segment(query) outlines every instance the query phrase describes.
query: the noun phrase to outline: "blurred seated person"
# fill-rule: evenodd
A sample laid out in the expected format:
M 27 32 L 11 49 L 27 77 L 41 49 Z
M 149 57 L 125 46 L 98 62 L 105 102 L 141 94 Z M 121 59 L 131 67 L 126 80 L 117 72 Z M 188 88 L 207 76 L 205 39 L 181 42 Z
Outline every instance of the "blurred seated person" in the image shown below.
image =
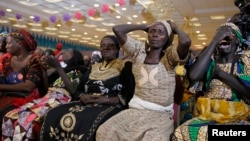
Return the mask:
M 48 91 L 44 97 L 34 100 L 26 104 L 7 113 L 4 117 L 2 128 L 2 135 L 3 135 L 2 139 L 7 140 L 11 140 L 15 139 L 20 140 L 37 140 L 40 132 L 40 128 L 44 118 L 43 118 L 47 111 L 61 104 L 64 104 L 70 102 L 74 96 L 72 95 L 75 91 L 78 86 L 80 79 L 87 70 L 84 66 L 83 58 L 81 52 L 74 49 L 68 49 L 62 52 L 62 58 L 67 64 L 67 70 L 63 69 L 60 64 L 57 58 L 53 55 L 45 56 L 44 61 L 51 67 L 55 69 L 59 77 L 54 81 L 53 86 L 49 87 Z
M 10 58 L 10 54 L 8 52 L 7 54 L 6 45 L 6 36 L 9 35 L 5 32 L 4 32 L 0 34 L 0 75 L 2 76 L 3 75 L 2 72 L 3 74 L 2 70 L 3 66 L 2 65 L 3 60 L 6 59 Z
M 34 53 L 37 47 L 37 43 L 31 34 L 23 29 L 19 31 L 14 31 L 8 34 L 6 47 L 7 51 L 11 56 L 11 59 L 4 60 L 3 65 L 3 73 L 6 79 L 6 84 L 0 84 L 0 122 L 2 126 L 3 117 L 6 113 L 12 109 L 19 107 L 35 99 L 40 98 L 44 91 L 44 88 L 42 80 L 42 73 L 43 69 L 46 69 L 45 65 L 43 64 L 39 55 Z
M 61 43 L 57 43 L 56 46 L 56 50 L 54 50 L 53 54 L 54 52 L 54 56 L 57 56 L 63 49 L 63 44 Z
M 98 63 L 102 61 L 102 56 L 100 51 L 93 51 L 91 57 L 91 64 L 93 64 Z

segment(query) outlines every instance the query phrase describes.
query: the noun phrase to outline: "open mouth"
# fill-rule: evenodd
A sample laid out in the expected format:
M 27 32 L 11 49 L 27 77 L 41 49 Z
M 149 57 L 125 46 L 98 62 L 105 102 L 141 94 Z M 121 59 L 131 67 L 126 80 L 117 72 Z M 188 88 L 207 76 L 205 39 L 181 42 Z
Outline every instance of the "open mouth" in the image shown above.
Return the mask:
M 220 48 L 224 49 L 229 47 L 230 43 L 230 42 L 224 40 L 219 43 L 219 48 Z

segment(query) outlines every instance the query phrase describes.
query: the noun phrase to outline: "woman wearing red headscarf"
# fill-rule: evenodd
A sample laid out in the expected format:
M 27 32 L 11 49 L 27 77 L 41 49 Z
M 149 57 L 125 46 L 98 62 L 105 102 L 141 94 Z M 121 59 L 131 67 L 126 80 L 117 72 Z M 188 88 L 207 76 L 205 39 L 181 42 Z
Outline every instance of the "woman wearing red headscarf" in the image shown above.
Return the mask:
M 26 103 L 32 100 L 40 97 L 40 95 L 44 89 L 42 81 L 43 80 L 42 75 L 42 70 L 46 68 L 43 65 L 39 55 L 34 53 L 37 47 L 37 43 L 30 33 L 24 30 L 20 30 L 19 32 L 15 31 L 8 34 L 6 47 L 7 51 L 11 56 L 11 59 L 4 60 L 3 65 L 3 73 L 6 79 L 4 84 L 0 84 L 0 125 L 2 125 L 2 119 L 5 114 L 9 111 Z

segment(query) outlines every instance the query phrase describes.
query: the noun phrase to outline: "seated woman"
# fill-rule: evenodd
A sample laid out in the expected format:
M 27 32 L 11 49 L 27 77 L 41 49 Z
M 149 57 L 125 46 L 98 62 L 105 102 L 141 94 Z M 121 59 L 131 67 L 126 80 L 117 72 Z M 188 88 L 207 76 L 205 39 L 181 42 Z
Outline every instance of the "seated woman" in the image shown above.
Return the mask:
M 115 36 L 105 36 L 101 41 L 100 45 L 100 49 L 102 56 L 102 62 L 93 64 L 91 67 L 89 76 L 86 78 L 82 78 L 81 84 L 79 84 L 79 89 L 81 94 L 79 96 L 80 100 L 62 105 L 54 108 L 49 111 L 45 117 L 45 120 L 42 127 L 40 139 L 41 141 L 68 140 L 89 140 L 87 141 L 95 140 L 95 134 L 98 126 L 104 122 L 109 118 L 127 107 L 128 102 L 132 96 L 134 91 L 134 78 L 132 72 L 132 63 L 129 61 L 117 59 L 119 54 L 119 45 L 118 41 Z
M 47 94 L 43 97 L 32 101 L 26 104 L 7 113 L 4 117 L 4 121 L 2 127 L 2 135 L 3 135 L 2 139 L 7 140 L 13 140 L 14 138 L 20 140 L 37 140 L 40 132 L 41 124 L 42 124 L 44 115 L 46 114 L 48 110 L 61 104 L 67 103 L 71 101 L 72 97 L 70 94 L 73 94 L 78 86 L 81 77 L 86 71 L 84 64 L 83 58 L 81 52 L 73 49 L 69 49 L 62 52 L 62 59 L 67 65 L 67 67 L 63 69 L 60 64 L 57 58 L 53 56 L 44 56 L 44 60 L 51 68 L 55 68 L 56 71 L 60 77 L 54 81 L 53 87 L 49 87 Z
M 2 79 L 3 74 L 2 70 L 3 66 L 2 62 L 5 60 L 10 58 L 10 54 L 8 52 L 7 54 L 6 43 L 7 45 L 6 40 L 6 38 L 8 34 L 4 32 L 5 33 L 1 33 L 0 36 L 0 76 L 1 78 L 0 83 L 5 83 L 5 81 L 4 81 L 5 79 Z
M 37 43 L 31 34 L 26 31 L 22 29 L 19 31 L 15 31 L 8 34 L 6 47 L 7 51 L 11 56 L 11 59 L 4 60 L 3 65 L 3 73 L 6 78 L 6 84 L 0 84 L 0 102 L 1 100 L 0 107 L 0 124 L 2 125 L 3 116 L 9 111 L 26 103 L 34 99 L 39 98 L 42 93 L 44 88 L 43 85 L 38 85 L 42 83 L 42 70 L 47 68 L 41 63 L 41 59 L 39 55 L 34 53 L 37 47 Z
M 250 124 L 248 120 L 248 104 L 250 104 L 250 96 L 249 91 L 250 85 L 250 54 L 249 50 L 242 50 L 241 41 L 242 37 L 239 29 L 234 23 L 225 23 L 219 27 L 211 43 L 204 49 L 191 67 L 190 66 L 189 75 L 190 79 L 194 81 L 202 81 L 204 85 L 202 89 L 203 94 L 196 101 L 194 112 L 195 117 L 185 122 L 175 130 L 172 140 L 191 140 L 193 141 L 208 140 L 208 125 L 228 125 L 233 124 L 239 125 Z

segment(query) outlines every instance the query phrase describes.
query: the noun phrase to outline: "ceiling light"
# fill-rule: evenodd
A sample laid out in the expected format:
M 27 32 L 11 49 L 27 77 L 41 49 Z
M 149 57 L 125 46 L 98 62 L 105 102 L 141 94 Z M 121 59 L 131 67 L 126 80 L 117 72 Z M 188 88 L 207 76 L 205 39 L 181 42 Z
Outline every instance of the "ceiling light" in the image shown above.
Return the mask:
M 35 6 L 39 4 L 34 2 L 28 1 L 17 1 L 20 3 L 27 6 Z
M 84 37 L 81 39 L 87 40 L 91 40 L 93 38 L 88 37 Z
M 15 24 L 12 26 L 22 28 L 26 28 L 28 26 L 20 24 L 19 24 Z
M 54 27 L 45 27 L 46 30 L 54 31 L 58 29 Z
M 0 20 L 0 23 L 8 23 L 10 21 L 4 20 Z
M 64 34 L 70 34 L 70 32 L 66 31 L 59 31 L 59 33 Z
M 69 38 L 70 40 L 74 40 L 74 41 L 79 39 L 77 38 Z
M 78 34 L 73 34 L 70 36 L 75 37 L 82 37 L 82 35 Z
M 94 4 L 94 7 L 99 7 L 99 4 Z
M 26 23 L 31 26 L 35 26 L 38 27 L 43 25 L 40 23 L 36 23 L 28 22 L 30 23 Z
M 207 40 L 207 38 L 205 37 L 201 37 L 203 38 L 198 38 L 198 40 Z
M 63 0 L 44 0 L 51 3 L 54 3 L 62 1 Z
M 55 35 L 57 33 L 51 32 L 45 32 L 45 34 L 51 35 Z
M 44 13 L 52 14 L 56 14 L 60 12 L 55 10 L 50 10 L 46 9 L 42 11 L 46 12 Z
M 44 30 L 40 29 L 31 28 L 30 30 L 33 31 L 38 32 L 42 32 Z
M 207 35 L 203 34 L 197 34 L 198 37 L 205 37 Z
M 116 24 L 112 23 L 102 23 L 103 25 L 108 26 L 114 26 Z
M 120 19 L 122 17 L 118 15 L 118 16 L 115 17 L 118 19 Z
M 7 12 L 12 12 L 12 10 L 10 9 L 6 9 Z
M 96 28 L 97 31 L 107 31 L 107 29 Z
M 72 7 L 62 7 L 69 11 L 80 11 L 81 9 L 80 8 Z
M 68 38 L 70 36 L 64 35 L 58 35 L 58 37 L 64 38 Z
M 96 21 L 100 21 L 105 20 L 103 18 L 99 17 L 90 17 L 90 20 Z
M 90 24 L 84 24 L 85 27 L 96 27 L 96 25 Z
M 225 19 L 225 16 L 223 15 L 219 15 L 215 16 L 211 16 L 209 17 L 213 20 L 218 20 Z

